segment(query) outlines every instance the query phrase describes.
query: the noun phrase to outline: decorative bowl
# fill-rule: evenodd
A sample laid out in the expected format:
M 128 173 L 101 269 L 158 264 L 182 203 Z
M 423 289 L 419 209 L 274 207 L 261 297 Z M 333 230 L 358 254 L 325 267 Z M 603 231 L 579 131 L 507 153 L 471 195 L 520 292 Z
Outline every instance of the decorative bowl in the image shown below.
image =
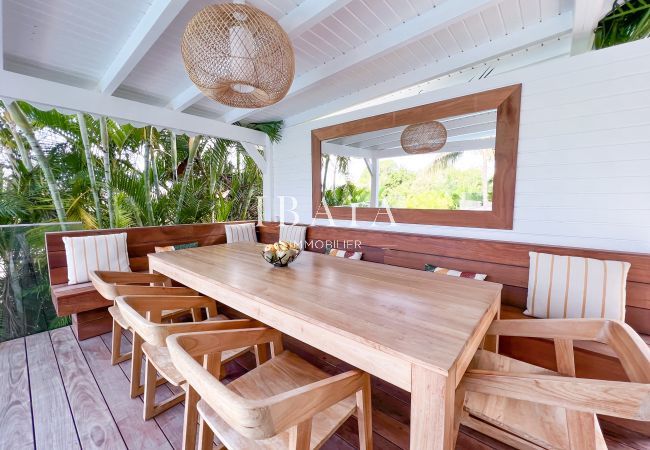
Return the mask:
M 262 254 L 263 258 L 269 263 L 276 267 L 286 267 L 297 258 L 301 251 L 299 246 L 292 242 L 280 241 L 273 244 L 266 245 Z

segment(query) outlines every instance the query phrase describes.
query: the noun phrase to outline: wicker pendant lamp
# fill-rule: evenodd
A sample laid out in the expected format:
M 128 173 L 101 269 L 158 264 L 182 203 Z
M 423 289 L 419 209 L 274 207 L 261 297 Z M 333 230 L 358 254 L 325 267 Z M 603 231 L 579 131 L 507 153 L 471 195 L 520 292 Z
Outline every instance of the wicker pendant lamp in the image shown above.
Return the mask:
M 229 106 L 243 108 L 257 108 L 271 105 L 282 99 L 287 93 L 292 83 L 295 70 L 294 52 L 289 37 L 274 19 L 259 9 L 240 3 L 224 3 L 204 8 L 192 18 L 186 27 L 181 44 L 181 49 L 185 67 L 192 82 L 208 97 L 218 102 Z
M 440 150 L 447 143 L 447 131 L 442 123 L 435 121 L 410 125 L 405 128 L 402 133 L 400 139 L 403 150 L 409 154 L 421 154 L 433 152 Z

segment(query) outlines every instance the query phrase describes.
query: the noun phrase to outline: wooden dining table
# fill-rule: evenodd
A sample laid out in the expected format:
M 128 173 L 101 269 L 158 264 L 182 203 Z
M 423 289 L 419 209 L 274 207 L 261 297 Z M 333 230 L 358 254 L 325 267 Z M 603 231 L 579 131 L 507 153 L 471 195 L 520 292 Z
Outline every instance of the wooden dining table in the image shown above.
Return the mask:
M 387 265 L 339 258 L 305 250 L 289 267 L 275 268 L 261 257 L 261 244 L 235 243 L 174 251 L 149 255 L 149 267 L 152 272 L 160 273 L 303 342 L 330 354 L 385 381 L 411 392 L 410 448 L 415 450 L 450 449 L 454 441 L 455 390 L 500 306 L 501 285 Z

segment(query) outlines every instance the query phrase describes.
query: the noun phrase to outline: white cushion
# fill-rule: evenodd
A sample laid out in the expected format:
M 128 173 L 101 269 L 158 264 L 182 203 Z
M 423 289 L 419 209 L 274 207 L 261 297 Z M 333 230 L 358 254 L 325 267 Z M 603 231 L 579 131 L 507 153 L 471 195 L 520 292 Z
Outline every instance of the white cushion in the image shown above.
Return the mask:
M 88 274 L 91 271 L 98 270 L 131 272 L 127 248 L 127 233 L 122 233 L 74 237 L 63 237 L 66 255 L 68 274 L 68 284 L 72 285 L 90 281 Z
M 244 223 L 246 224 L 226 225 L 225 224 L 225 228 L 227 243 L 244 242 L 257 242 L 257 238 L 256 234 L 255 223 Z
M 300 247 L 300 250 L 304 248 L 307 226 L 289 225 L 281 224 L 280 227 L 279 240 L 294 243 Z
M 603 260 L 570 256 L 561 256 L 534 252 L 530 252 L 530 263 L 526 314 L 538 318 L 604 318 L 624 321 L 625 313 L 626 285 L 627 274 L 631 265 L 627 262 Z

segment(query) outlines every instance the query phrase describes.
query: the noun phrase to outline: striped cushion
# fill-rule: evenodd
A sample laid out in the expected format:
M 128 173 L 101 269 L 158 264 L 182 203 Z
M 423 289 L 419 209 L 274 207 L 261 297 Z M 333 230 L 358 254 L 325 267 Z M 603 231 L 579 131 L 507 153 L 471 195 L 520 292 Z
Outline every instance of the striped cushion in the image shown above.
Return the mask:
M 198 242 L 192 242 L 190 243 L 180 244 L 165 246 L 155 246 L 155 252 L 157 253 L 171 251 L 180 250 L 190 248 L 194 248 L 198 247 Z
M 130 272 L 130 268 L 127 247 L 127 233 L 122 233 L 75 237 L 63 237 L 66 255 L 68 275 L 68 285 L 89 282 L 88 271 L 100 270 Z
M 452 276 L 473 279 L 482 281 L 486 279 L 487 275 L 473 272 L 466 272 L 460 271 L 439 267 L 429 264 L 425 264 L 424 269 L 426 271 Z
M 256 234 L 255 223 L 244 223 L 246 224 L 229 225 L 225 225 L 225 228 L 227 243 L 244 242 L 257 242 L 257 238 Z
M 630 266 L 628 262 L 600 260 L 587 258 L 530 252 L 530 263 L 526 314 L 537 318 L 605 318 L 617 320 L 625 320 L 626 279 Z
M 328 250 L 327 249 L 327 254 L 331 256 L 339 257 L 344 258 L 355 260 L 360 260 L 362 257 L 363 253 L 361 252 L 357 252 L 342 250 L 333 248 Z
M 307 226 L 288 225 L 282 224 L 280 226 L 279 241 L 284 241 L 294 243 L 300 247 L 303 250 L 305 241 Z

